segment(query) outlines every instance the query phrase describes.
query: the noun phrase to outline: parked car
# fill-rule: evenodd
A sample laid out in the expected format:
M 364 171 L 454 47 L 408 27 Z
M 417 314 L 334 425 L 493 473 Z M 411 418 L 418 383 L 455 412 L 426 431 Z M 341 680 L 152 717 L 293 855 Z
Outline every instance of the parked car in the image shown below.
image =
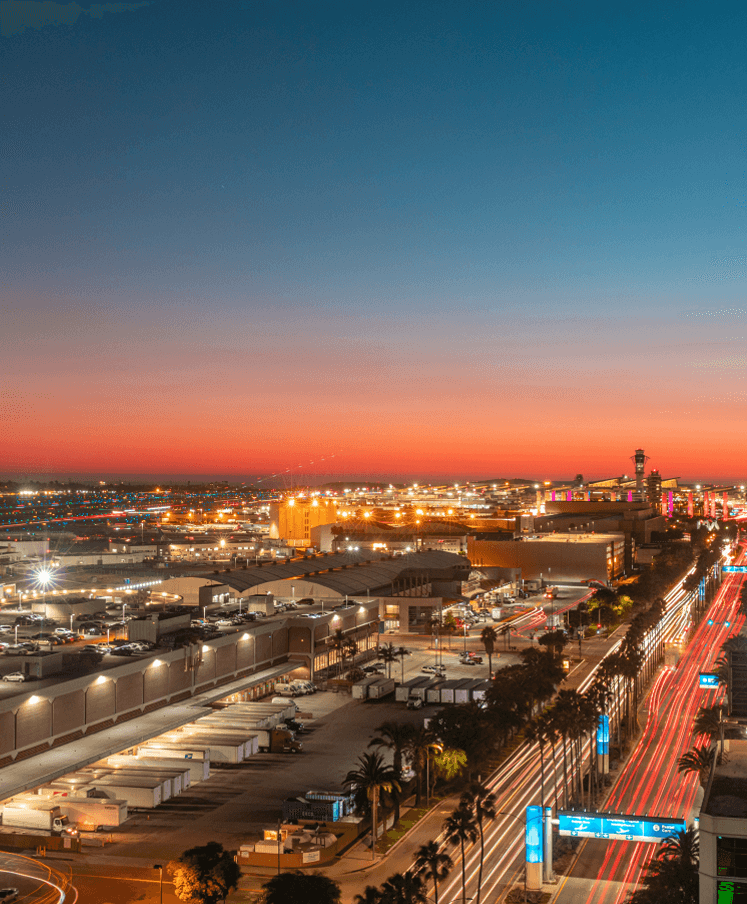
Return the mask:
M 18 889 L 13 887 L 6 887 L 4 888 L 0 888 L 0 901 L 3 904 L 8 904 L 18 899 L 19 893 Z
M 426 672 L 432 673 L 436 675 L 442 676 L 446 671 L 445 666 L 441 665 L 426 665 L 422 667 L 421 671 Z
M 4 624 L 0 624 L 0 633 L 12 633 L 13 629 L 11 625 Z
M 12 682 L 23 683 L 26 681 L 26 677 L 23 673 L 19 672 L 13 672 L 2 676 L 2 680 L 6 682 Z

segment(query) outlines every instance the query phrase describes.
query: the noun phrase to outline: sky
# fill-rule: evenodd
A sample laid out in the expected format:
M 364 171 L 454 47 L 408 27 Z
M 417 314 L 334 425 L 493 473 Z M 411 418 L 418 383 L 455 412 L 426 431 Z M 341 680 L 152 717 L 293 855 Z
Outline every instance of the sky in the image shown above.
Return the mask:
M 456 2 L 170 1 L 92 3 L 0 2 L 5 85 L 5 193 L 0 304 L 0 476 L 203 476 L 255 478 L 292 469 L 298 480 L 343 477 L 611 476 L 628 472 L 634 448 L 643 447 L 664 476 L 744 481 L 747 416 L 747 207 L 745 179 L 747 120 L 747 11 L 741 3 Z

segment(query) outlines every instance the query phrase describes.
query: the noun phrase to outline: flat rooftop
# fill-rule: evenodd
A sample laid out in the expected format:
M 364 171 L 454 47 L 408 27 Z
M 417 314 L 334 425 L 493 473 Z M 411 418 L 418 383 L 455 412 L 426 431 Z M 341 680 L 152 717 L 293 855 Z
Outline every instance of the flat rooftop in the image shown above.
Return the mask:
M 728 760 L 716 767 L 701 810 L 709 815 L 736 818 L 747 818 L 747 740 L 729 739 Z

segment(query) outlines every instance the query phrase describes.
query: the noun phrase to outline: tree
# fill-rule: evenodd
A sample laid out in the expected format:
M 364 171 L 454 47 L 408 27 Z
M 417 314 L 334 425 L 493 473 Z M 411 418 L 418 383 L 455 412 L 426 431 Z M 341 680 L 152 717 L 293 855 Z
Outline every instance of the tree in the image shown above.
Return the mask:
M 489 668 L 489 678 L 492 678 L 493 674 L 492 667 L 492 657 L 498 637 L 496 630 L 493 626 L 487 626 L 482 629 L 480 636 L 488 658 Z
M 341 891 L 339 885 L 333 880 L 322 874 L 306 874 L 297 870 L 281 873 L 274 876 L 263 884 L 264 894 L 263 904 L 339 904 L 341 897 Z M 372 899 L 371 904 L 375 904 L 376 899 Z
M 693 725 L 693 731 L 695 735 L 705 734 L 710 742 L 720 737 L 721 732 L 723 725 L 723 719 L 724 707 L 719 703 L 709 707 L 700 706 Z
M 446 852 L 441 849 L 436 841 L 432 840 L 424 844 L 416 851 L 414 865 L 416 874 L 421 875 L 427 880 L 433 881 L 434 887 L 434 903 L 438 904 L 438 883 L 448 877 L 454 866 L 453 860 Z
M 382 892 L 378 887 L 369 885 L 365 887 L 363 894 L 357 894 L 354 899 L 354 904 L 381 904 L 382 900 Z
M 484 858 L 484 832 L 483 823 L 487 820 L 492 821 L 497 816 L 496 797 L 485 785 L 478 783 L 473 783 L 462 795 L 459 805 L 471 808 L 475 818 L 479 832 L 480 844 L 480 857 L 478 877 L 476 903 L 480 904 L 480 899 L 482 883 L 482 877 Z
M 477 840 L 478 834 L 477 822 L 472 808 L 461 803 L 445 821 L 443 825 L 444 836 L 446 843 L 455 846 L 460 845 L 462 864 L 462 904 L 466 904 L 466 866 L 465 847 L 467 843 L 473 843 Z
M 381 904 L 425 904 L 428 900 L 422 880 L 416 875 L 409 872 L 392 874 L 382 885 L 381 890 Z
M 663 842 L 655 857 L 646 866 L 646 875 L 640 888 L 635 891 L 629 900 L 629 904 L 699 904 L 699 847 L 695 830 L 691 827 L 685 832 L 680 832 Z
M 341 666 L 340 671 L 344 673 L 346 670 L 346 661 L 349 656 L 354 656 L 357 651 L 357 645 L 353 639 L 344 635 L 343 630 L 338 628 L 328 640 L 329 648 L 338 652 Z
M 559 658 L 568 642 L 565 632 L 561 630 L 554 630 L 541 635 L 538 639 L 538 643 L 552 652 L 554 658 Z
M 410 655 L 411 651 L 403 646 L 401 646 L 395 650 L 396 657 L 400 659 L 401 665 L 401 676 L 402 684 L 404 684 L 404 661 L 405 657 Z
M 375 859 L 378 830 L 378 809 L 381 792 L 390 793 L 401 790 L 393 768 L 385 764 L 380 753 L 364 753 L 358 757 L 358 768 L 348 772 L 345 778 L 345 784 L 351 786 L 356 792 L 358 808 L 363 809 L 360 805 L 362 798 L 370 804 L 372 818 L 372 859 Z
M 445 747 L 433 755 L 433 762 L 436 770 L 440 774 L 448 781 L 450 781 L 460 774 L 468 764 L 467 755 L 463 750 L 449 747 Z
M 186 904 L 215 904 L 220 900 L 225 900 L 229 892 L 237 888 L 241 872 L 230 853 L 224 850 L 222 844 L 212 841 L 207 844 L 187 850 L 176 860 L 169 863 L 168 870 L 173 876 L 173 882 L 176 896 Z
M 393 751 L 393 768 L 396 780 L 401 786 L 403 771 L 403 754 L 408 747 L 412 739 L 414 726 L 410 724 L 393 720 L 387 720 L 375 729 L 378 735 L 369 742 L 369 747 L 374 746 L 385 747 Z M 395 819 L 399 821 L 400 811 L 399 795 L 395 792 L 394 796 L 395 810 Z
M 391 642 L 380 647 L 378 651 L 379 658 L 385 662 L 387 666 L 387 674 L 388 678 L 391 678 L 391 669 L 392 663 L 396 661 L 398 657 L 397 651 Z
M 707 783 L 710 773 L 711 766 L 715 756 L 715 749 L 708 747 L 696 747 L 682 755 L 678 761 L 678 772 L 683 773 L 696 772 L 698 775 L 700 783 L 704 788 Z

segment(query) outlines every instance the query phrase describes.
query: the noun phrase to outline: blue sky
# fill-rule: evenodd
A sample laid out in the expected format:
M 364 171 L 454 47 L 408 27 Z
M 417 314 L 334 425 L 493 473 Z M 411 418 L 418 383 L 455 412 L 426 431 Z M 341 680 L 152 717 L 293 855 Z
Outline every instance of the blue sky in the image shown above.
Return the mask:
M 15 469 L 38 441 L 29 424 L 53 408 L 88 435 L 93 410 L 78 407 L 85 383 L 69 362 L 84 357 L 93 371 L 109 373 L 133 402 L 111 401 L 132 426 L 142 408 L 143 376 L 176 392 L 191 373 L 198 388 L 179 421 L 194 436 L 216 398 L 200 395 L 199 385 L 220 380 L 226 403 L 286 407 L 242 453 L 250 471 L 289 445 L 302 451 L 299 422 L 315 442 L 348 442 L 338 424 L 347 411 L 360 434 L 347 450 L 349 468 L 374 468 L 363 452 L 368 419 L 386 433 L 386 418 L 404 418 L 391 396 L 403 384 L 416 411 L 442 413 L 466 469 L 484 466 L 459 440 L 459 417 L 495 406 L 495 421 L 548 419 L 562 425 L 552 445 L 572 462 L 583 452 L 602 473 L 613 466 L 612 450 L 659 442 L 663 469 L 707 466 L 706 446 L 686 448 L 693 398 L 721 399 L 745 365 L 745 137 L 747 133 L 745 11 L 741 4 L 443 3 L 153 2 L 108 4 L 2 3 L 3 44 L 8 95 L 8 240 L 2 253 L 8 290 L 3 353 L 17 379 L 8 395 L 24 410 L 11 451 Z M 478 443 L 496 450 L 494 473 L 523 472 L 520 447 L 507 447 L 487 424 Z M 587 420 L 559 416 L 568 399 L 597 412 L 607 443 L 588 448 Z M 191 454 L 201 473 L 212 460 L 204 443 L 189 443 L 158 465 L 187 473 Z M 72 447 L 39 460 L 47 470 L 95 466 L 96 457 L 78 456 Z M 398 471 L 418 466 L 417 416 L 398 460 Z M 744 426 L 746 402 L 737 398 L 728 409 Z M 551 468 L 552 451 L 536 448 L 530 454 Z M 101 468 L 121 444 L 100 447 Z M 736 444 L 725 453 L 733 467 L 740 454 Z M 661 411 L 673 417 L 662 433 Z

